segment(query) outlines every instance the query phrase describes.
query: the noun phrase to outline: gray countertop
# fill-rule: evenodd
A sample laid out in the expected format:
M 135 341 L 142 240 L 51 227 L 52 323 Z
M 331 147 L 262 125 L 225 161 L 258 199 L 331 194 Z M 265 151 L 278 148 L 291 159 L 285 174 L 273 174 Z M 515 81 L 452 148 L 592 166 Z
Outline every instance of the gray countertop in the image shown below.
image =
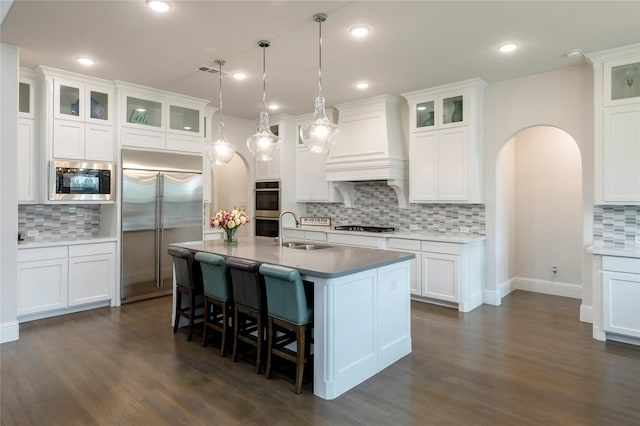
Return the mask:
M 301 274 L 323 278 L 333 278 L 347 275 L 399 262 L 414 259 L 414 255 L 410 253 L 394 251 L 343 246 L 337 246 L 316 250 L 302 250 L 285 247 L 281 248 L 268 239 L 248 238 L 240 238 L 237 246 L 227 246 L 221 241 L 199 241 L 176 243 L 171 245 L 197 251 L 202 251 L 217 254 L 226 257 L 230 256 L 267 263 L 276 264 L 297 269 Z
M 74 245 L 89 244 L 109 242 L 115 242 L 118 240 L 114 237 L 98 237 L 94 238 L 79 239 L 67 240 L 53 240 L 34 242 L 28 242 L 22 241 L 18 242 L 17 249 L 45 248 L 48 247 L 63 246 Z
M 362 235 L 381 238 L 389 238 L 410 239 L 424 241 L 444 242 L 465 244 L 477 241 L 481 241 L 485 240 L 485 236 L 466 233 L 437 233 L 422 231 L 400 232 L 402 231 L 380 233 L 336 230 L 332 228 L 313 226 L 302 226 L 297 228 L 293 226 L 284 226 L 283 228 L 289 230 L 297 230 L 321 232 L 335 234 L 358 235 Z
M 594 243 L 593 245 L 587 247 L 587 251 L 591 253 L 596 255 L 615 256 L 621 257 L 640 258 L 640 247 L 624 247 Z

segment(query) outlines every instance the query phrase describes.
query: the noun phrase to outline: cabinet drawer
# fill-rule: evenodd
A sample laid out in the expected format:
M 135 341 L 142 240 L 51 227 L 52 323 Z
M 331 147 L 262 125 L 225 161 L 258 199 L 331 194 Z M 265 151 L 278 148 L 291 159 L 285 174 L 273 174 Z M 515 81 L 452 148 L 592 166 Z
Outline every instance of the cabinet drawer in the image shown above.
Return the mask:
M 635 274 L 640 274 L 640 259 L 619 257 L 609 256 L 603 256 L 602 263 L 602 270 L 612 271 L 623 272 Z
M 327 237 L 327 242 L 346 245 L 350 245 L 366 247 L 373 248 L 386 248 L 386 242 L 385 238 L 372 237 L 359 235 L 330 234 L 329 234 Z
M 314 241 L 325 242 L 327 241 L 327 237 L 325 232 L 305 231 L 304 236 L 305 234 L 305 240 Z
M 421 245 L 422 251 L 456 255 L 461 253 L 461 244 L 445 243 L 429 241 L 423 241 Z
M 82 244 L 69 246 L 69 257 L 73 257 L 88 256 L 102 254 L 115 254 L 115 243 L 108 242 L 106 243 L 86 244 Z
M 388 249 L 397 249 L 417 251 L 421 251 L 421 241 L 417 240 L 390 238 L 388 241 Z
M 67 246 L 52 247 L 42 248 L 26 249 L 22 249 L 18 250 L 17 257 L 17 262 L 34 261 L 54 259 L 62 259 L 67 258 Z

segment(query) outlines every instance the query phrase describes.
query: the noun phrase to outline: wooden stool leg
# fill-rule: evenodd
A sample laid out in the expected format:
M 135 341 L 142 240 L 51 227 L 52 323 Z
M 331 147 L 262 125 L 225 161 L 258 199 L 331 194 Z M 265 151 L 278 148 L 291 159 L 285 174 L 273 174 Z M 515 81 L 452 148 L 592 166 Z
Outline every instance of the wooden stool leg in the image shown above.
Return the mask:
M 267 363 L 266 367 L 265 376 L 268 380 L 271 376 L 271 366 L 272 358 L 273 338 L 275 333 L 273 329 L 273 321 L 270 316 L 268 319 L 268 336 L 267 359 Z
M 296 357 L 296 367 L 295 390 L 296 394 L 300 394 L 302 389 L 302 384 L 304 371 L 305 345 L 305 332 L 306 326 L 296 326 L 296 341 L 297 346 Z
M 233 326 L 234 327 L 233 332 L 233 342 L 232 361 L 235 362 L 237 361 L 238 340 L 239 324 L 239 315 L 237 307 L 238 306 L 234 307 Z
M 192 340 L 194 322 L 195 314 L 195 296 L 192 292 L 189 295 L 190 302 L 189 311 L 189 328 L 188 341 Z
M 207 331 L 208 327 L 207 324 L 209 319 L 210 305 L 209 300 L 206 295 L 205 297 L 204 295 L 204 307 L 203 328 L 203 334 L 202 345 L 204 348 L 207 344 Z
M 177 331 L 181 315 L 180 314 L 180 313 L 182 298 L 181 299 L 182 294 L 179 289 L 176 288 L 176 300 L 175 315 L 175 319 L 174 324 L 173 333 L 176 333 Z
M 221 310 L 222 312 L 222 322 L 221 327 L 222 331 L 220 356 L 224 358 L 226 340 L 227 338 L 228 319 L 227 317 L 228 313 L 227 310 L 227 306 L 226 302 L 222 302 Z
M 257 344 L 256 353 L 257 351 L 256 360 L 256 374 L 260 374 L 262 363 L 262 353 L 263 341 L 264 337 L 262 319 L 259 312 L 256 320 L 257 324 Z

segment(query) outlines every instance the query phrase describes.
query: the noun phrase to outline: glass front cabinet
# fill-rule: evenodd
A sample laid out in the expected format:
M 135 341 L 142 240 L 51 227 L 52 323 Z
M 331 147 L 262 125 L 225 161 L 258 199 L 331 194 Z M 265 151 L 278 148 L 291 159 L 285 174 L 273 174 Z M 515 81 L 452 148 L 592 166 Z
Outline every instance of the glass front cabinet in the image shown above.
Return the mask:
M 438 202 L 479 203 L 483 201 L 483 136 L 482 132 L 484 92 L 488 84 L 478 78 L 465 81 L 403 94 L 408 101 L 410 114 L 409 175 L 409 197 L 411 203 Z
M 594 72 L 594 99 L 595 107 L 594 128 L 594 144 L 595 204 L 619 204 L 640 205 L 640 124 L 640 44 L 636 44 L 586 55 L 587 59 L 592 63 Z

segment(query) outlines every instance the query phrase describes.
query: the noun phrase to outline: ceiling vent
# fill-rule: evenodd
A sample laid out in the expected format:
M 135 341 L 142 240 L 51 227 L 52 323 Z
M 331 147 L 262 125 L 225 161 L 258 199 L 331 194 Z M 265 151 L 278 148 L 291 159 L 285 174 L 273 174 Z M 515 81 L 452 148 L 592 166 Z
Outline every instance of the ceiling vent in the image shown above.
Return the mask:
M 202 65 L 196 69 L 198 69 L 200 71 L 212 74 L 217 74 L 219 73 L 218 69 L 213 68 L 207 65 Z

